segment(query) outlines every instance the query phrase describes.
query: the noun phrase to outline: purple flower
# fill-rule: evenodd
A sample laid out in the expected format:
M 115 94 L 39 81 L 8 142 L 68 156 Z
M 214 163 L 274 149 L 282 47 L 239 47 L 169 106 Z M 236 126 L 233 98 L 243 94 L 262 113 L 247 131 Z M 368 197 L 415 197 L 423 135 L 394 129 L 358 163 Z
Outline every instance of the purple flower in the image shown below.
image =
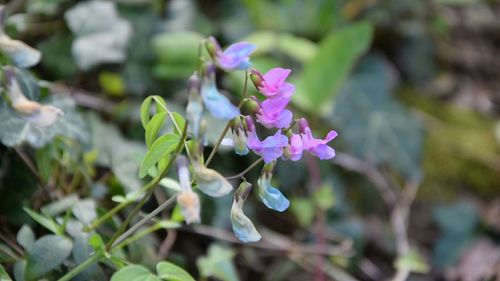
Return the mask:
M 253 122 L 248 116 L 247 120 L 248 132 L 248 147 L 254 151 L 254 152 L 262 157 L 265 163 L 269 163 L 283 155 L 283 148 L 287 146 L 288 142 L 288 138 L 281 134 L 281 130 L 278 130 L 275 135 L 268 137 L 262 141 L 260 141 L 256 133 Z
M 303 141 L 299 134 L 293 134 L 290 138 L 290 143 L 288 147 L 287 146 L 289 159 L 293 161 L 297 161 L 301 159 L 303 152 L 304 148 L 303 145 Z
M 250 43 L 246 42 L 239 42 L 231 45 L 225 50 L 223 52 L 214 37 L 210 37 L 207 42 L 207 49 L 214 59 L 217 65 L 221 68 L 227 71 L 234 70 L 243 70 L 248 69 L 251 65 L 249 58 L 249 56 L 256 48 L 256 46 Z
M 288 98 L 292 95 L 296 87 L 290 83 L 284 82 L 291 72 L 291 69 L 277 68 L 273 68 L 266 73 L 262 76 L 258 71 L 254 70 L 252 72 L 252 80 L 259 91 L 265 96 L 269 98 L 277 97 Z
M 325 139 L 315 139 L 312 135 L 311 130 L 306 120 L 303 117 L 299 122 L 299 128 L 303 143 L 303 149 L 306 150 L 315 155 L 321 160 L 330 159 L 335 157 L 335 150 L 326 144 L 335 138 L 338 135 L 336 131 L 332 130 L 328 133 Z
M 291 111 L 285 109 L 289 102 L 291 98 L 285 98 L 278 97 L 274 98 L 270 98 L 265 100 L 260 104 L 260 108 L 256 115 L 257 117 L 257 121 L 267 128 L 284 128 L 289 126 L 292 120 L 293 115 Z

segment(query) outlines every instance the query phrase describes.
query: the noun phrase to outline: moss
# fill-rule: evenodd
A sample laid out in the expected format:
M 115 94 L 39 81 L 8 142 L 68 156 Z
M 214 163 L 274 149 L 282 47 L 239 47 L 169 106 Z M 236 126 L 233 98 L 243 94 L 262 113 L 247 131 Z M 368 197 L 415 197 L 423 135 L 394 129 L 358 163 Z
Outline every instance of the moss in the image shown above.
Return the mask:
M 471 110 L 459 108 L 433 100 L 423 98 L 417 93 L 403 93 L 404 100 L 424 112 L 424 119 L 428 132 L 423 161 L 423 166 L 425 173 L 425 178 L 420 195 L 429 199 L 451 199 L 459 191 L 464 190 L 485 197 L 500 195 L 500 189 L 498 189 L 500 169 L 500 146 L 494 135 L 494 120 L 483 116 Z

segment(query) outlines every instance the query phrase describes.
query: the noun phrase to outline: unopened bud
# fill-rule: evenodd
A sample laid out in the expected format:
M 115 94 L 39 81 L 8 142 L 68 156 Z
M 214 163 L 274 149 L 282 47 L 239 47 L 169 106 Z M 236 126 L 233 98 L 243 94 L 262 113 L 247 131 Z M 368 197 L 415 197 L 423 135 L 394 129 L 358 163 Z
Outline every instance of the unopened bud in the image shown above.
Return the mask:
M 261 87 L 264 80 L 263 76 L 262 75 L 258 70 L 254 69 L 253 68 L 250 72 L 250 78 L 252 82 L 258 91 L 260 87 Z
M 239 201 L 240 200 L 246 200 L 252 189 L 252 184 L 244 180 L 237 189 L 234 194 L 235 199 Z
M 259 111 L 260 107 L 259 103 L 255 100 L 257 99 L 250 98 L 246 98 L 241 108 L 242 114 L 247 115 L 255 114 Z
M 192 92 L 194 94 L 198 94 L 200 91 L 200 87 L 201 83 L 199 78 L 196 72 L 189 78 L 188 85 L 188 92 L 191 96 Z
M 248 116 L 247 115 L 244 121 L 244 125 L 243 123 L 245 131 L 255 131 L 255 128 L 254 123 L 252 117 Z
M 222 51 L 221 50 L 220 46 L 216 39 L 212 36 L 210 36 L 205 42 L 205 46 L 208 52 L 212 58 L 214 58 L 218 52 Z
M 299 118 L 299 129 L 300 133 L 304 133 L 307 127 L 308 128 L 309 126 L 307 120 L 305 118 L 301 118 L 300 120 Z

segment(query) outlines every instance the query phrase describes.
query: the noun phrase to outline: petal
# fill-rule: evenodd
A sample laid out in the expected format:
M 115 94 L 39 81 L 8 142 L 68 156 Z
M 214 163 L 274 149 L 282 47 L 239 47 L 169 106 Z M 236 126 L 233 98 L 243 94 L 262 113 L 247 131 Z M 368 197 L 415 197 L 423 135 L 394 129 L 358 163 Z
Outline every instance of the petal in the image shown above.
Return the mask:
M 256 49 L 256 45 L 246 42 L 240 42 L 230 45 L 223 53 L 223 55 L 228 56 L 232 56 L 240 58 L 247 57 Z
M 214 170 L 208 168 L 196 162 L 192 162 L 194 175 L 197 183 L 198 188 L 204 193 L 210 196 L 215 197 L 220 197 L 230 193 L 233 189 L 232 185 L 227 181 L 224 177 Z
M 274 125 L 275 125 L 276 128 L 285 128 L 289 126 L 292 121 L 293 115 L 291 111 L 289 110 L 283 110 L 279 116 L 276 120 Z
M 232 228 L 235 235 L 239 240 L 246 243 L 259 241 L 261 239 L 261 235 L 260 235 L 251 221 L 243 212 L 242 208 L 244 200 L 238 201 L 235 199 L 233 202 L 231 210 L 231 216 Z
M 17 66 L 23 68 L 27 68 L 36 65 L 40 61 L 41 57 L 41 53 L 37 50 L 29 46 L 23 42 L 18 40 L 13 40 L 4 34 L 0 36 L 0 49 L 9 56 L 13 63 Z
M 335 150 L 329 146 L 325 144 L 321 144 L 309 151 L 318 157 L 319 159 L 324 160 L 331 159 L 335 157 Z
M 279 68 L 274 68 L 270 70 L 263 76 L 266 83 L 266 84 L 273 85 L 281 86 L 287 78 L 291 72 L 291 70 L 289 69 L 280 68 L 278 67 Z
M 295 86 L 293 84 L 289 83 L 284 83 L 279 90 L 279 91 L 276 96 L 277 97 L 286 98 L 290 98 L 293 94 L 295 90 Z
M 259 196 L 262 201 L 268 208 L 281 212 L 285 211 L 289 207 L 290 203 L 288 199 L 277 189 L 270 184 L 270 179 L 265 179 L 261 177 L 258 181 L 258 188 L 259 186 L 258 192 Z
M 181 208 L 181 211 L 187 224 L 195 223 L 200 221 L 200 201 L 198 196 L 196 192 L 190 191 L 181 191 L 177 197 L 177 202 Z
M 336 131 L 332 130 L 327 134 L 327 135 L 324 140 L 325 142 L 326 143 L 336 138 L 338 134 Z
M 229 120 L 234 118 L 240 114 L 238 107 L 234 106 L 226 97 L 219 92 L 215 85 L 215 82 L 208 81 L 203 83 L 201 90 L 201 94 L 203 98 L 203 101 L 205 106 L 213 116 L 219 119 Z

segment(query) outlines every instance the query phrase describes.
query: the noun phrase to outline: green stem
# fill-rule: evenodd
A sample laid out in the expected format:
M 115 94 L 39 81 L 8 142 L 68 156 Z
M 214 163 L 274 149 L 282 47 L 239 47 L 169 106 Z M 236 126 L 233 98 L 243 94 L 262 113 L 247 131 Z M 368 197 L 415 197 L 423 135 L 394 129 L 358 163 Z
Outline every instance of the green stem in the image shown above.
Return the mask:
M 128 237 L 130 236 L 138 229 L 150 220 L 157 215 L 164 209 L 172 204 L 175 200 L 177 196 L 178 195 L 175 195 L 170 198 L 164 202 L 154 210 L 147 215 L 134 225 L 130 228 L 118 238 L 116 240 L 113 244 L 112 246 L 114 247 L 118 245 Z
M 231 125 L 232 120 L 230 120 L 226 125 L 223 131 L 219 137 L 205 163 L 205 166 L 208 166 L 213 159 L 221 143 L 228 131 Z M 249 72 L 245 71 L 245 78 L 243 94 L 239 103 L 238 108 L 241 108 L 244 103 L 247 94 L 248 78 L 248 73 Z
M 181 135 L 181 139 L 178 144 L 172 157 L 170 158 L 166 168 L 163 172 L 151 181 L 144 189 L 147 189 L 147 193 L 127 217 L 123 223 L 121 224 L 119 228 L 108 242 L 106 246 L 106 250 L 110 250 L 115 241 L 120 237 L 125 230 L 128 225 L 135 215 L 139 212 L 142 207 L 147 201 L 152 194 L 155 186 L 159 183 L 165 174 L 169 171 L 177 156 L 181 151 L 186 138 L 187 132 L 187 122 L 184 127 Z
M 244 170 L 238 174 L 232 176 L 226 177 L 227 180 L 236 179 L 243 177 L 243 176 L 254 168 L 263 161 L 263 159 L 262 157 L 258 159 L 248 167 Z
M 128 202 L 126 201 L 120 203 L 102 216 L 96 220 L 92 222 L 92 224 L 85 228 L 84 231 L 88 232 L 93 230 L 109 219 L 114 215 L 129 205 L 132 202 Z
M 82 263 L 78 265 L 78 266 L 74 268 L 58 280 L 59 281 L 68 281 L 80 273 L 88 267 L 98 261 L 102 256 L 102 254 L 94 254 Z

